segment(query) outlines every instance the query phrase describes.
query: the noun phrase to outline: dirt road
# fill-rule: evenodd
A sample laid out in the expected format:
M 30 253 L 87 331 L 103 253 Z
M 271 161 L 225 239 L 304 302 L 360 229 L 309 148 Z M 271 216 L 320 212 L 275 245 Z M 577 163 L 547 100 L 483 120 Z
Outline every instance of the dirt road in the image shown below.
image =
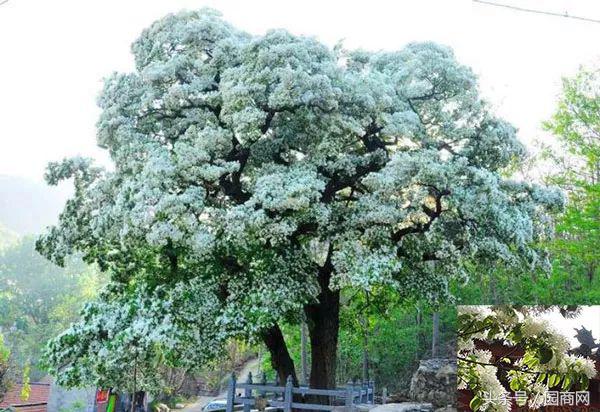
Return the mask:
M 186 412 L 200 412 L 203 406 L 209 402 L 216 399 L 225 399 L 227 394 L 226 390 L 215 397 L 202 396 L 198 398 L 196 402 L 179 411 Z M 258 376 L 259 371 L 260 367 L 258 359 L 250 359 L 244 366 L 241 371 L 237 374 L 236 379 L 241 382 L 246 382 L 247 376 L 250 371 L 254 376 Z

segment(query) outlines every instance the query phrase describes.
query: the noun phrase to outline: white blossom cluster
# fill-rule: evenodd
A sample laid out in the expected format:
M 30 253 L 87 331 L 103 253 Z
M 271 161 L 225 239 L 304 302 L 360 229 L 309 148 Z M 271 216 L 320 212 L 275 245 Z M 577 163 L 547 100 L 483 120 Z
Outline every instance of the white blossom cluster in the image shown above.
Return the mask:
M 597 373 L 594 360 L 575 355 L 570 354 L 565 357 L 564 362 L 563 370 L 567 370 L 571 369 L 578 373 L 584 374 L 586 376 L 590 379 L 596 377 Z
M 81 385 L 96 385 L 100 387 L 114 387 L 126 390 L 142 390 L 155 391 L 164 386 L 158 365 L 166 359 L 173 365 L 187 369 L 192 369 L 207 362 L 220 352 L 226 334 L 214 320 L 220 311 L 219 305 L 209 288 L 195 280 L 188 282 L 180 282 L 170 288 L 160 287 L 150 291 L 146 286 L 130 288 L 117 284 L 111 284 L 104 289 L 98 299 L 87 304 L 81 314 L 81 319 L 49 343 L 45 361 L 56 378 L 58 384 L 72 386 L 76 382 Z M 200 342 L 205 344 L 200 352 L 197 347 Z
M 494 116 L 480 96 L 473 71 L 457 62 L 450 48 L 431 43 L 414 43 L 399 51 L 374 53 L 331 49 L 312 39 L 277 30 L 257 37 L 236 30 L 211 9 L 172 14 L 152 24 L 133 45 L 135 71 L 108 77 L 98 102 L 102 112 L 97 125 L 99 145 L 109 151 L 115 171 L 100 171 L 84 159 L 72 159 L 50 165 L 47 177 L 51 184 L 74 176 L 77 190 L 61 215 L 59 224 L 40 240 L 37 249 L 58 263 L 76 250 L 108 272 L 116 284 L 181 293 L 181 305 L 185 306 L 186 282 L 198 282 L 207 303 L 189 298 L 187 311 L 204 313 L 203 305 L 210 306 L 203 322 L 222 328 L 228 336 L 256 337 L 264 328 L 284 319 L 292 319 L 319 295 L 318 272 L 325 262 L 332 262 L 329 288 L 370 288 L 381 285 L 394 288 L 404 298 L 448 299 L 448 281 L 465 276 L 464 264 L 501 260 L 522 266 L 542 265 L 544 256 L 530 246 L 552 232 L 548 213 L 561 207 L 563 197 L 548 188 L 503 179 L 503 171 L 525 155 L 512 126 Z M 53 364 L 59 365 L 63 350 L 74 363 L 78 356 L 69 347 L 78 334 L 88 336 L 84 322 L 52 344 Z M 193 336 L 195 326 L 180 322 L 170 336 Z M 148 322 L 162 322 L 170 311 L 156 309 L 148 313 Z M 127 319 L 115 311 L 120 327 L 135 334 Z M 214 340 L 198 341 L 197 351 L 213 344 Z M 103 311 L 110 318 L 111 302 Z M 105 335 L 91 334 L 102 341 Z
M 482 409 L 491 412 L 508 412 L 511 410 L 510 403 L 500 402 L 499 400 L 508 398 L 509 393 L 500 382 L 497 377 L 498 368 L 492 365 L 474 364 L 472 367 L 473 372 L 478 376 L 478 383 L 482 389 L 481 391 L 486 397 L 482 405 Z M 473 350 L 472 354 L 476 362 L 485 363 L 490 363 L 492 356 L 491 352 L 486 350 Z M 468 389 L 466 382 L 459 379 L 458 386 L 458 390 Z

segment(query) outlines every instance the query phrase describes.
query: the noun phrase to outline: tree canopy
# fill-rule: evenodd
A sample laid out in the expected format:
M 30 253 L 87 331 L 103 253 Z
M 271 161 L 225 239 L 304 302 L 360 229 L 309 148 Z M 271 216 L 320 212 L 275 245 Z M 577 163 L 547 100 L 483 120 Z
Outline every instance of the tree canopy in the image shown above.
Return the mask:
M 339 323 L 340 290 L 387 288 L 403 299 L 424 298 L 434 302 L 448 299 L 448 281 L 463 278 L 468 262 L 488 263 L 500 260 L 508 264 L 533 267 L 546 265 L 545 255 L 531 245 L 551 235 L 549 212 L 562 208 L 563 198 L 558 190 L 503 177 L 504 169 L 524 159 L 525 153 L 511 125 L 495 116 L 479 95 L 473 71 L 457 62 L 449 48 L 432 43 L 414 43 L 394 52 L 349 51 L 340 46 L 330 49 L 316 40 L 275 29 L 260 37 L 243 33 L 222 20 L 216 11 L 203 10 L 169 15 L 151 25 L 132 46 L 136 70 L 107 77 L 99 102 L 98 142 L 114 160 L 114 171 L 101 170 L 88 159 L 76 158 L 48 165 L 47 181 L 52 184 L 73 177 L 76 194 L 67 203 L 57 226 L 39 240 L 38 249 L 57 264 L 76 251 L 109 273 L 113 281 L 99 299 L 85 308 L 81 321 L 52 341 L 47 359 L 60 384 L 75 385 L 86 379 L 114 385 L 124 380 L 112 372 L 131 374 L 137 361 L 197 365 L 215 355 L 226 340 L 233 337 L 265 342 L 279 375 L 296 374 L 278 324 L 307 318 L 312 350 L 311 386 L 333 387 Z

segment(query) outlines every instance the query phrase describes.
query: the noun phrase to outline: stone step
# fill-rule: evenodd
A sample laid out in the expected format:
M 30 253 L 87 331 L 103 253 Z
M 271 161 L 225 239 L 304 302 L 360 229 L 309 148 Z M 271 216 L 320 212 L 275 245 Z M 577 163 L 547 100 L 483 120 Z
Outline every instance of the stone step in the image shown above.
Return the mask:
M 379 405 L 369 411 L 371 412 L 434 412 L 433 405 L 429 403 L 403 402 L 401 403 L 392 403 L 383 405 Z

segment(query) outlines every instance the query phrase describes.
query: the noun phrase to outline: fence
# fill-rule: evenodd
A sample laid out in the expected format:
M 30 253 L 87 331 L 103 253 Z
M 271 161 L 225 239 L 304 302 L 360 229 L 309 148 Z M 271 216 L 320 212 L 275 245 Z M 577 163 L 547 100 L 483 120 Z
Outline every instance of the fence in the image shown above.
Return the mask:
M 253 409 L 263 410 L 267 407 L 281 409 L 285 412 L 289 412 L 293 409 L 302 410 L 333 411 L 336 406 L 344 406 L 348 412 L 354 409 L 355 404 L 366 403 L 374 404 L 374 381 L 358 383 L 349 381 L 345 388 L 329 389 L 315 389 L 304 386 L 294 387 L 290 375 L 287 380 L 285 386 L 279 386 L 278 382 L 272 383 L 267 383 L 264 373 L 260 383 L 253 383 L 251 372 L 246 383 L 237 383 L 233 373 L 228 388 L 226 412 L 232 412 L 239 409 L 236 405 L 240 405 L 244 412 L 249 412 Z M 301 395 L 304 398 L 311 396 L 327 397 L 329 404 L 322 404 L 297 402 L 298 396 L 294 399 L 294 395 Z M 243 397 L 236 393 L 238 389 L 243 390 Z M 253 396 L 255 392 L 257 396 Z

